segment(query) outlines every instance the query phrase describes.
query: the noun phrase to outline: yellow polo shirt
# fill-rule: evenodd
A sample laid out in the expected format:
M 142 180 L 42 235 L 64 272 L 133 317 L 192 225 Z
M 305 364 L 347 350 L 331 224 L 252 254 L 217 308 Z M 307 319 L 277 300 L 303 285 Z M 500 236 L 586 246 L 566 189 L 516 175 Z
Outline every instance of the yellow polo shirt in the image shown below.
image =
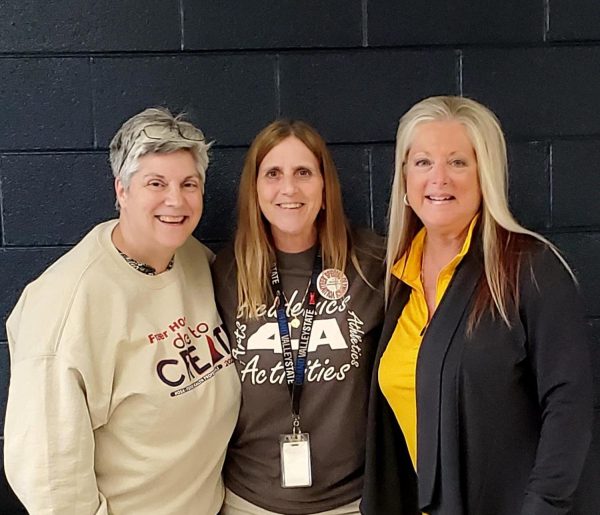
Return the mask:
M 392 409 L 403 432 L 413 464 L 416 471 L 417 449 L 416 368 L 419 349 L 430 317 L 421 280 L 421 268 L 423 249 L 426 232 L 424 227 L 414 238 L 408 252 L 392 267 L 392 274 L 411 288 L 410 297 L 401 314 L 393 334 L 381 359 L 378 372 L 379 386 Z M 462 249 L 440 272 L 437 279 L 435 301 L 437 308 L 458 265 L 469 249 L 473 230 L 478 216 L 471 221 Z

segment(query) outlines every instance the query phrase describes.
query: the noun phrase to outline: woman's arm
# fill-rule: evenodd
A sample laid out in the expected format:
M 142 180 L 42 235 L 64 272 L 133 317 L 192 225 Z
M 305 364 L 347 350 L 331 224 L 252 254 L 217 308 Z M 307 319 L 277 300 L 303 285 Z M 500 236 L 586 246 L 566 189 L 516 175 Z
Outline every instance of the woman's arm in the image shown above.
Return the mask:
M 527 335 L 528 349 L 537 387 L 538 401 L 542 410 L 542 423 L 535 464 L 530 476 L 522 510 L 522 515 L 548 515 L 569 513 L 572 502 L 572 498 L 580 477 L 591 440 L 593 416 L 593 397 L 589 350 L 581 301 L 574 282 L 565 268 L 550 249 L 545 248 L 531 257 L 531 266 L 524 264 L 522 272 L 520 310 Z
M 62 361 L 56 356 L 39 356 L 19 361 L 12 366 L 5 426 L 4 459 L 7 478 L 18 497 L 31 515 L 52 514 L 69 515 L 108 515 L 106 501 L 98 490 L 94 468 L 94 439 L 81 376 L 75 368 Z
M 107 515 L 108 510 L 105 498 L 98 490 L 94 468 L 94 438 L 89 403 L 90 391 L 78 366 L 57 352 L 61 342 L 67 341 L 62 321 L 78 319 L 70 311 L 66 312 L 60 298 L 54 296 L 55 289 L 47 286 L 42 289 L 29 285 L 8 319 L 7 326 L 11 363 L 11 373 L 4 431 L 4 460 L 7 479 L 18 497 L 31 515 Z M 74 338 L 81 338 L 81 331 L 76 331 Z

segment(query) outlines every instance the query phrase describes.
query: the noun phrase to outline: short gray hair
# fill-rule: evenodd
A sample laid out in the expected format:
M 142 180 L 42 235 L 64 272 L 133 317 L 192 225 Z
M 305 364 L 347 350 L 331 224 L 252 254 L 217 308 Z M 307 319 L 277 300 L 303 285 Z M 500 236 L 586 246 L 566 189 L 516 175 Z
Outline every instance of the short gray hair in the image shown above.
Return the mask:
M 198 175 L 204 185 L 205 175 L 209 163 L 208 150 L 212 143 L 207 143 L 202 132 L 191 123 L 183 119 L 183 113 L 174 117 L 168 109 L 161 107 L 155 107 L 146 109 L 125 121 L 113 138 L 110 144 L 110 161 L 114 177 L 120 179 L 126 189 L 128 188 L 132 177 L 139 169 L 139 158 L 149 153 L 171 153 L 181 150 L 190 150 L 196 164 Z M 147 132 L 152 129 L 151 133 Z

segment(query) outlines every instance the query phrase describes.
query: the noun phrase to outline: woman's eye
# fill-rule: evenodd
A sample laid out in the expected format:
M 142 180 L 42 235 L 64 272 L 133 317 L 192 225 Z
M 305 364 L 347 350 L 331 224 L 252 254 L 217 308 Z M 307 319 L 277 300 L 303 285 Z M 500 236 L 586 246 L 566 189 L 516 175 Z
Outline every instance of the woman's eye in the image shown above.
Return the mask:
M 431 162 L 429 159 L 423 158 L 419 158 L 421 159 L 417 159 L 414 164 L 418 167 L 427 167 L 431 166 Z
M 467 164 L 465 160 L 461 159 L 455 159 L 451 161 L 451 165 L 455 167 L 463 167 L 467 166 Z
M 276 178 L 278 175 L 278 170 L 276 169 L 268 169 L 264 174 L 265 177 L 270 178 Z
M 184 187 L 189 190 L 194 190 L 198 188 L 199 186 L 200 185 L 196 182 L 186 182 L 185 184 L 184 182 Z
M 313 174 L 312 170 L 303 168 L 298 170 L 297 173 L 300 177 L 309 177 L 313 175 Z
M 149 183 L 148 181 L 148 186 L 152 187 L 153 188 L 160 188 L 162 185 L 163 184 L 159 181 L 150 181 Z

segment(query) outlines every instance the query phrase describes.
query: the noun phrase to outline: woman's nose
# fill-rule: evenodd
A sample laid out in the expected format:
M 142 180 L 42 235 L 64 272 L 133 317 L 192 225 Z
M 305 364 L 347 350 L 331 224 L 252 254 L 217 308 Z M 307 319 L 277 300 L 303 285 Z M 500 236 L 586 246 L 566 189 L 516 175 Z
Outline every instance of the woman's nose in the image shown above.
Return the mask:
M 281 192 L 287 194 L 291 194 L 295 192 L 296 188 L 296 181 L 294 175 L 283 175 L 281 182 Z
M 443 184 L 447 183 L 448 179 L 448 175 L 447 164 L 444 162 L 435 162 L 432 168 L 432 179 L 434 183 L 439 184 Z
M 179 206 L 182 202 L 182 193 L 178 185 L 173 185 L 168 187 L 167 192 L 166 190 L 165 204 L 172 206 Z

